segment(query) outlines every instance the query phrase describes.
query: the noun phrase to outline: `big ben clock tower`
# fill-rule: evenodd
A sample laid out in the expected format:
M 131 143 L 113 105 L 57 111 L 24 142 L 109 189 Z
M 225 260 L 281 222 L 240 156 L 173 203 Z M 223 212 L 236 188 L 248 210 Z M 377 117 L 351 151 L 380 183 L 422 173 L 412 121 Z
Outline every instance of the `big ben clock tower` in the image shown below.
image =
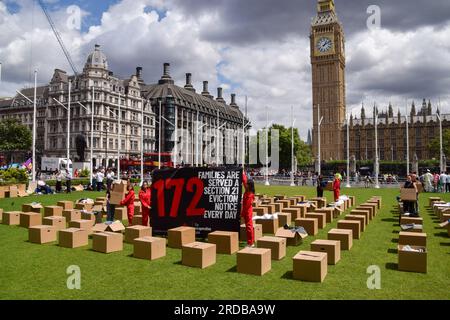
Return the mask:
M 313 153 L 317 158 L 318 152 L 318 126 L 319 120 L 323 117 L 320 128 L 321 160 L 340 160 L 344 157 L 343 150 L 343 136 L 342 129 L 345 119 L 346 100 L 345 95 L 345 53 L 344 34 L 342 26 L 336 16 L 334 2 L 333 0 L 318 0 L 317 15 L 312 21 L 310 38 L 311 48 L 312 79 L 313 121 Z

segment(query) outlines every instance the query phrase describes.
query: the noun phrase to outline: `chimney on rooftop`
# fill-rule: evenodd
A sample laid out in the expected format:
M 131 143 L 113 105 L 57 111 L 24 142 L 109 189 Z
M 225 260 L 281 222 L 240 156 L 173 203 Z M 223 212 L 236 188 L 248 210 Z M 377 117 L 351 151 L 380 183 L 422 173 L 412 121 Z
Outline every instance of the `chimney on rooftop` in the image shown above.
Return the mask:
M 186 73 L 186 83 L 184 87 L 186 89 L 190 91 L 196 92 L 195 91 L 195 89 L 192 84 L 192 74 L 190 73 Z
M 164 63 L 163 68 L 163 75 L 159 81 L 158 84 L 174 84 L 174 82 L 171 77 L 170 74 L 170 63 Z
M 225 102 L 225 100 L 223 98 L 223 89 L 222 87 L 218 87 L 217 90 L 217 99 L 215 99 L 219 102 Z

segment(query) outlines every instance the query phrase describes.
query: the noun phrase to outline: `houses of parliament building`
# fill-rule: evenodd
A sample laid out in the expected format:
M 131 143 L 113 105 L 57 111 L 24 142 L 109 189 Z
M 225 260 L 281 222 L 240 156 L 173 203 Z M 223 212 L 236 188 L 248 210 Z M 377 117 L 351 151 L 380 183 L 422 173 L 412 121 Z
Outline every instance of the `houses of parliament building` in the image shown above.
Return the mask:
M 343 27 L 336 14 L 334 0 L 318 0 L 317 15 L 312 19 L 310 38 L 312 77 L 313 122 L 312 140 L 313 154 L 318 157 L 318 130 L 320 121 L 320 157 L 322 161 L 339 160 L 345 160 L 347 156 L 346 114 L 345 53 L 345 37 Z M 437 114 L 440 114 L 440 109 L 432 106 L 431 102 L 424 99 L 421 106 L 416 106 L 414 102 L 408 108 L 408 114 L 403 114 L 396 108 L 390 104 L 385 110 L 380 110 L 376 107 L 362 107 L 359 117 L 351 115 L 349 122 L 349 144 L 350 156 L 357 161 L 375 159 L 375 111 L 378 115 L 378 140 L 379 160 L 384 161 L 405 161 L 407 152 L 406 141 L 408 125 L 409 139 L 409 151 L 410 159 L 424 160 L 436 158 L 429 150 L 429 145 L 432 139 L 439 137 L 439 122 Z M 443 130 L 450 129 L 450 115 L 441 115 Z

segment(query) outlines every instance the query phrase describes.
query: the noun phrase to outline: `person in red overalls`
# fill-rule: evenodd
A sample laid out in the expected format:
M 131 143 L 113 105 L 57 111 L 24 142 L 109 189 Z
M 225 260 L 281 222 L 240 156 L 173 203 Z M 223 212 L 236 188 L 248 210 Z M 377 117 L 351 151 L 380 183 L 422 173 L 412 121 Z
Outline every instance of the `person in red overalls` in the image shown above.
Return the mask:
M 245 190 L 244 196 L 243 197 L 241 215 L 244 219 L 246 227 L 247 243 L 247 247 L 254 247 L 254 236 L 253 217 L 252 204 L 255 198 L 255 188 L 253 180 L 248 180 L 247 176 L 244 171 L 243 178 L 243 183 Z
M 333 185 L 334 196 L 334 200 L 336 203 L 339 199 L 340 195 L 340 184 L 341 182 L 338 175 L 336 174 L 334 178 Z
M 134 214 L 134 209 L 135 193 L 132 185 L 130 181 L 131 180 L 128 180 L 127 185 L 127 189 L 128 191 L 125 197 L 120 203 L 120 205 L 125 206 L 127 206 L 127 209 L 128 223 L 131 227 L 132 223 L 132 221 Z
M 139 193 L 139 199 L 141 203 L 142 209 L 142 225 L 144 226 L 148 226 L 149 224 L 149 219 L 151 203 L 151 188 L 149 188 L 148 183 L 147 181 L 143 181 L 141 189 Z

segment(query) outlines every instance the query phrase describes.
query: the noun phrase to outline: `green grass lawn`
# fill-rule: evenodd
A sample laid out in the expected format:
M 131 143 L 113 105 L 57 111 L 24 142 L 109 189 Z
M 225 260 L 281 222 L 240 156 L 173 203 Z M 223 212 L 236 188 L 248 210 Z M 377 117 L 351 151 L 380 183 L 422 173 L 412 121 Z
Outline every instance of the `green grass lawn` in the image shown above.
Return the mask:
M 27 230 L 21 227 L 0 225 L 0 299 L 225 299 L 442 299 L 450 299 L 450 241 L 445 230 L 438 228 L 438 222 L 431 211 L 427 211 L 427 199 L 430 194 L 422 194 L 420 204 L 421 214 L 424 219 L 424 229 L 427 234 L 428 274 L 401 272 L 397 270 L 397 255 L 396 251 L 399 228 L 397 216 L 392 211 L 396 202 L 397 189 L 349 189 L 342 192 L 356 197 L 359 204 L 374 195 L 383 196 L 383 206 L 379 213 L 366 229 L 360 240 L 355 240 L 351 251 L 342 251 L 341 260 L 336 266 L 328 266 L 328 273 L 323 283 L 310 283 L 292 280 L 292 258 L 299 250 L 309 250 L 310 244 L 314 239 L 326 239 L 328 230 L 336 226 L 337 220 L 327 226 L 316 236 L 307 238 L 299 247 L 287 247 L 287 255 L 282 261 L 272 261 L 272 270 L 261 277 L 236 273 L 236 256 L 218 255 L 216 264 L 204 270 L 187 267 L 180 264 L 181 250 L 167 248 L 167 257 L 152 262 L 133 258 L 131 245 L 124 244 L 124 251 L 107 255 L 93 251 L 88 247 L 73 249 L 60 248 L 56 244 L 38 245 L 29 243 Z M 70 195 L 41 196 L 17 199 L 0 199 L 0 207 L 6 211 L 20 210 L 22 204 L 37 201 L 45 205 L 55 204 L 59 200 L 66 199 L 73 200 L 88 196 L 92 198 L 103 195 L 99 193 L 77 193 Z M 314 196 L 313 188 L 272 187 L 257 186 L 257 193 Z M 66 284 L 67 278 L 66 269 L 71 265 L 78 265 L 81 269 L 81 290 L 68 290 Z M 368 290 L 366 283 L 369 275 L 366 271 L 371 264 L 381 268 L 381 290 Z M 439 195 L 450 202 L 450 195 Z M 328 191 L 325 196 L 332 197 Z

